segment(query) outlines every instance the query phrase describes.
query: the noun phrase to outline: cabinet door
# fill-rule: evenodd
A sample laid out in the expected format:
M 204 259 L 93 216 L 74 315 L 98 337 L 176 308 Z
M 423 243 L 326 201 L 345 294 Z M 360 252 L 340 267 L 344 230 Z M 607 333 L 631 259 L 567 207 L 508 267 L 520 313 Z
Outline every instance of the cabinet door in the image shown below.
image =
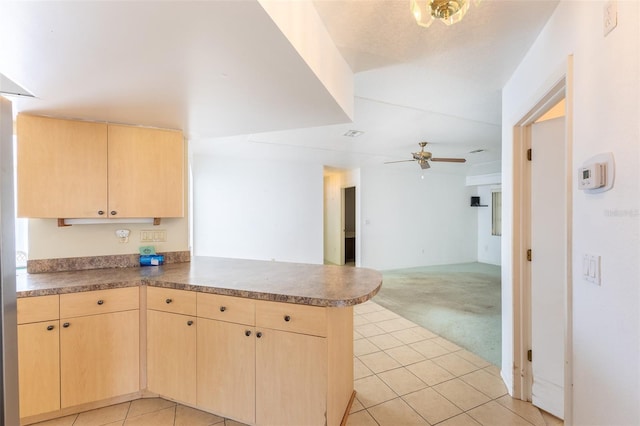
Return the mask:
M 108 162 L 109 190 L 108 199 L 110 217 L 184 217 L 184 142 L 181 132 L 168 130 L 116 125 L 109 125 L 108 136 L 109 164 Z
M 327 378 L 327 349 L 326 338 L 268 329 L 258 329 L 256 335 L 256 424 L 267 425 L 326 425 Z
M 93 218 L 106 217 L 107 203 L 107 124 L 65 120 L 25 115 L 19 115 L 17 119 L 17 188 L 18 217 L 59 218 L 71 217 L 76 218 Z
M 196 405 L 196 318 L 178 314 L 148 310 L 147 315 L 147 384 L 148 390 L 163 396 L 189 404 Z
M 60 337 L 61 363 L 61 399 L 63 408 L 136 392 L 140 390 L 139 371 L 139 310 L 112 313 L 67 319 L 61 319 L 62 328 Z
M 255 329 L 249 326 L 238 324 L 200 318 L 197 331 L 197 406 L 209 410 L 225 417 L 249 424 L 254 424 L 255 418 Z
M 60 405 L 59 325 L 59 320 L 45 322 L 19 325 L 18 330 L 19 395 L 20 401 L 20 418 L 60 410 Z

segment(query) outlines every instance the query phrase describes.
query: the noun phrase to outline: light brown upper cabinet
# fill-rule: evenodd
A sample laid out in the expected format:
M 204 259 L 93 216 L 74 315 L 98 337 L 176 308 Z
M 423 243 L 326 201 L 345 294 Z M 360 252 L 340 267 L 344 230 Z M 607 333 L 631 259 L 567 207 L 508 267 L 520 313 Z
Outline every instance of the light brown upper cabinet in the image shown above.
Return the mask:
M 58 119 L 20 114 L 17 121 L 18 139 L 18 216 L 44 218 L 127 218 L 150 217 L 184 217 L 184 144 L 182 134 L 178 131 Z
M 18 217 L 60 218 L 91 217 L 106 217 L 107 203 L 107 125 L 103 123 L 72 121 L 25 115 L 17 115 L 17 155 Z
M 175 131 L 109 124 L 108 129 L 108 191 L 109 215 L 115 217 L 182 217 L 184 204 L 184 146 L 182 132 Z

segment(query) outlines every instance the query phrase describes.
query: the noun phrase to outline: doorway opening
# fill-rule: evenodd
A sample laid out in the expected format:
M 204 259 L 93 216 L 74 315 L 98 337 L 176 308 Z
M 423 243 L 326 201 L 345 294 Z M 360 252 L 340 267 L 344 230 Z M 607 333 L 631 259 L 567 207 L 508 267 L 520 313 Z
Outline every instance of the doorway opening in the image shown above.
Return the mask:
M 530 402 L 571 424 L 571 396 L 572 324 L 571 229 L 572 211 L 571 207 L 572 175 L 572 58 L 569 57 L 566 75 L 558 81 L 514 128 L 514 189 L 513 194 L 514 224 L 513 282 L 514 308 L 514 397 Z
M 343 215 L 344 219 L 344 265 L 355 266 L 356 254 L 356 187 L 349 187 L 344 189 Z
M 357 225 L 360 221 L 360 194 L 357 190 L 360 180 L 360 174 L 359 169 L 349 170 L 325 167 L 324 172 L 324 264 L 360 266 L 360 230 Z

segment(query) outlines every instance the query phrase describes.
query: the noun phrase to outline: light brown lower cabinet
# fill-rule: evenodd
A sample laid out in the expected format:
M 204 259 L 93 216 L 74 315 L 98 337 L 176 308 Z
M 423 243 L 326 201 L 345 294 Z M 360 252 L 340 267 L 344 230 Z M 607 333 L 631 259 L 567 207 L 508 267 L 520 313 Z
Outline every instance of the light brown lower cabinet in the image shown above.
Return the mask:
M 256 347 L 255 328 L 251 326 L 201 318 L 199 318 L 197 333 L 197 405 L 203 409 L 210 410 L 219 415 L 249 424 L 255 424 L 255 408 L 256 388 L 255 359 Z
M 326 421 L 327 365 L 327 351 L 326 338 L 268 329 L 257 331 L 255 327 L 199 318 L 197 348 L 197 406 L 225 417 L 249 424 L 266 425 L 324 425 Z
M 196 317 L 152 310 L 147 310 L 147 387 L 149 391 L 182 402 L 192 405 L 196 405 Z
M 61 319 L 60 346 L 61 407 L 64 408 L 106 399 L 139 391 L 140 386 L 139 371 L 139 310 L 126 311 L 72 318 Z
M 353 311 L 351 307 L 327 308 L 214 295 L 171 289 L 147 287 L 146 334 L 146 382 L 148 391 L 244 423 L 258 425 L 340 425 L 353 393 Z M 137 288 L 119 289 L 61 295 L 58 314 L 58 297 L 18 299 L 20 399 L 21 418 L 32 422 L 59 416 L 92 403 L 106 404 L 124 396 L 134 397 L 140 389 L 140 346 L 140 314 Z
M 296 425 L 327 425 L 327 338 L 268 329 L 257 332 L 256 347 L 256 424 L 263 425 L 298 426 Z
M 197 376 L 197 406 L 213 413 L 245 423 L 260 425 L 339 425 L 350 400 L 353 389 L 353 355 L 352 351 L 353 315 L 351 308 L 324 308 L 263 301 L 245 301 L 255 306 L 255 313 L 243 305 L 243 299 L 225 297 L 216 305 L 211 295 L 199 295 L 198 303 Z M 215 318 L 240 318 L 251 325 L 199 317 L 203 315 Z
M 140 392 L 140 348 L 138 287 L 57 295 L 21 298 L 17 300 L 18 322 L 18 355 L 21 421 L 30 423 L 62 415 L 64 409 L 87 403 L 93 403 Z
M 59 321 L 54 320 L 50 321 L 18 325 L 19 378 L 20 382 L 19 394 L 20 414 L 21 418 L 59 410 L 60 408 Z

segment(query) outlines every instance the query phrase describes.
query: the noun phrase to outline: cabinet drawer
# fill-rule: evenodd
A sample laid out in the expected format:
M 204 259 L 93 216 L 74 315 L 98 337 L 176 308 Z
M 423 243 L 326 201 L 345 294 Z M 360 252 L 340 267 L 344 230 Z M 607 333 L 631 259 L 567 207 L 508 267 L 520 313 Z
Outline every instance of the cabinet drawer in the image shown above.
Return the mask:
M 67 294 L 60 295 L 60 317 L 65 318 L 106 313 L 130 310 L 139 309 L 139 286 L 132 287 Z
M 50 295 L 48 296 L 43 296 L 20 298 L 17 299 L 17 318 L 18 324 L 23 324 L 37 322 L 54 320 L 59 319 L 59 295 Z
M 147 286 L 147 305 L 148 309 L 194 316 L 196 315 L 196 292 Z
M 326 308 L 286 303 L 259 301 L 256 301 L 256 328 L 263 327 L 299 333 L 326 337 L 327 321 Z
M 255 325 L 255 301 L 251 299 L 204 293 L 197 293 L 197 316 L 200 317 L 248 325 Z

